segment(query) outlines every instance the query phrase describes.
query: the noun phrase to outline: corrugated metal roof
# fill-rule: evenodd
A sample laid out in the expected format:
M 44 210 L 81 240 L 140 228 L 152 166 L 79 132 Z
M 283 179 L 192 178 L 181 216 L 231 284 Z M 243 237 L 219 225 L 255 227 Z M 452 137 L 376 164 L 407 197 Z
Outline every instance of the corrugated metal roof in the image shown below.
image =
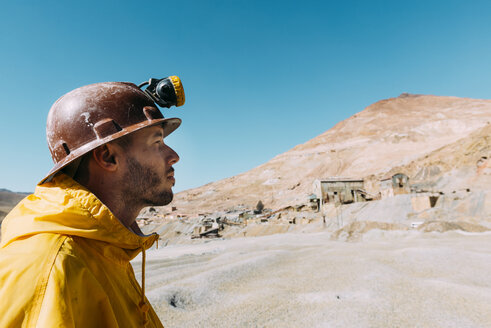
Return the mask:
M 324 179 L 320 179 L 318 180 L 322 183 L 323 182 L 364 182 L 364 179 L 351 178 L 341 177 L 329 177 Z

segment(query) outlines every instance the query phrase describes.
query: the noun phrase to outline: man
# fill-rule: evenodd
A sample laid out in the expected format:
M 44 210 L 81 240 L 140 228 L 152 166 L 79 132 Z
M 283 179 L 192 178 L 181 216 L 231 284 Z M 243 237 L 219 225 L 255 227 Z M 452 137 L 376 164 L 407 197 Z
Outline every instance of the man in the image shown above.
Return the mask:
M 144 235 L 136 223 L 136 217 L 143 207 L 153 205 L 166 205 L 173 199 L 172 187 L 175 183 L 173 166 L 179 159 L 178 155 L 164 143 L 164 138 L 182 123 L 178 118 L 165 119 L 154 102 L 167 107 L 184 104 L 184 94 L 180 81 L 176 76 L 160 80 L 151 79 L 145 91 L 130 83 L 113 82 L 93 84 L 76 89 L 61 97 L 51 108 L 47 123 L 47 140 L 55 165 L 48 175 L 36 188 L 35 193 L 22 200 L 3 221 L 0 249 L 0 327 L 163 327 L 144 294 L 145 252 L 158 238 L 158 234 Z M 130 262 L 128 262 L 143 251 L 142 272 L 142 289 L 136 280 Z

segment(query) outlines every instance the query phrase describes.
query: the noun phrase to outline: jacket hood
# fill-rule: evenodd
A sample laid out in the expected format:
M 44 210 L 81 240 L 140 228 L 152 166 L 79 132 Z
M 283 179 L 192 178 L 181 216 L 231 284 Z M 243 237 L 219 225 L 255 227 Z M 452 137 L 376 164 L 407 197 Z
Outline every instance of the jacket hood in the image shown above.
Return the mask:
M 124 226 L 98 198 L 88 190 L 66 175 L 60 173 L 49 182 L 37 186 L 35 192 L 24 199 L 9 213 L 2 223 L 2 235 L 0 247 L 3 247 L 18 239 L 23 239 L 32 235 L 43 233 L 52 233 L 75 236 L 105 242 L 125 250 L 131 261 L 143 248 L 147 249 L 158 239 L 158 235 L 154 233 L 150 235 L 138 235 Z

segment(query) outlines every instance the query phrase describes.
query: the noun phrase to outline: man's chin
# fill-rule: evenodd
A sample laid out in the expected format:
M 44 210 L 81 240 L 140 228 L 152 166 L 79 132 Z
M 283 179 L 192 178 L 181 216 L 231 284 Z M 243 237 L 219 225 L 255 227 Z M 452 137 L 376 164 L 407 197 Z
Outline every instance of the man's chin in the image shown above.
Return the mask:
M 169 199 L 165 201 L 163 205 L 160 206 L 164 206 L 167 205 L 171 203 L 173 199 L 173 194 L 171 194 Z
M 164 206 L 170 204 L 173 199 L 173 195 L 172 191 L 168 192 L 162 193 L 156 197 L 148 198 L 145 200 L 146 206 Z
M 158 205 L 156 203 L 155 206 L 164 206 L 167 205 L 171 203 L 173 199 L 173 193 L 172 191 L 168 191 L 164 193 L 163 193 L 159 199 Z

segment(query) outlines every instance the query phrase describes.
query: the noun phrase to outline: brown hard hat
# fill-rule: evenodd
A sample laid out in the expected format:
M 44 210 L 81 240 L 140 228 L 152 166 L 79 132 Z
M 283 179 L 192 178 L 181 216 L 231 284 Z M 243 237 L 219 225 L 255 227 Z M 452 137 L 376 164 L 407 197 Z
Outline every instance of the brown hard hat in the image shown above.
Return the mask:
M 182 121 L 178 118 L 170 118 L 166 119 L 149 96 L 134 84 L 125 82 L 107 82 L 88 85 L 76 89 L 66 94 L 57 100 L 51 108 L 48 115 L 46 130 L 48 146 L 55 165 L 41 183 L 49 179 L 62 169 L 75 162 L 87 153 L 101 145 L 143 128 L 155 125 L 162 124 L 164 128 L 164 137 L 178 128 Z

